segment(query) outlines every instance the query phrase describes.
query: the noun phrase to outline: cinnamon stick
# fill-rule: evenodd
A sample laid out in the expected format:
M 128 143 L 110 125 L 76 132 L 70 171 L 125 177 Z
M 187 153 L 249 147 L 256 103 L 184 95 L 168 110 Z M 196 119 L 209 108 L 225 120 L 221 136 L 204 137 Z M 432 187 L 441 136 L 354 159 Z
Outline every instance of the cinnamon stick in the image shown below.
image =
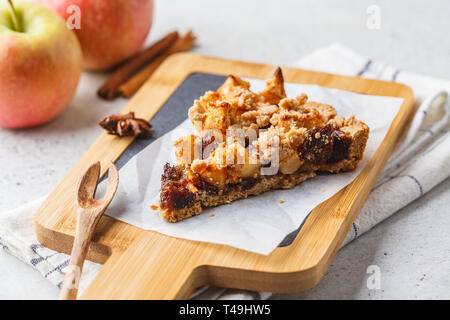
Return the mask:
M 179 38 L 172 44 L 168 50 L 164 52 L 154 60 L 150 64 L 128 80 L 126 82 L 119 86 L 118 90 L 119 94 L 123 97 L 128 98 L 134 95 L 153 73 L 162 63 L 169 55 L 180 52 L 190 49 L 195 42 L 196 38 L 192 31 L 190 29 L 185 35 Z
M 98 95 L 102 98 L 109 100 L 111 100 L 119 96 L 118 87 L 130 78 L 134 73 L 147 64 L 154 58 L 168 49 L 178 38 L 178 32 L 172 32 L 167 35 L 146 49 L 136 55 L 116 70 L 113 74 L 103 85 L 98 91 Z

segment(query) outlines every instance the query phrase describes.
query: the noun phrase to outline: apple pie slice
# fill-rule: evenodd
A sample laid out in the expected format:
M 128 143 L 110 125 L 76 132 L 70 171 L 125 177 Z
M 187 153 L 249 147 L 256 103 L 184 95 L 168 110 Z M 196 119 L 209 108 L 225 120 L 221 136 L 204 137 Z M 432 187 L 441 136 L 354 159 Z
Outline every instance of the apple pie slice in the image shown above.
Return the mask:
M 286 98 L 282 71 L 278 67 L 272 79 L 266 81 L 266 89 L 259 93 L 251 92 L 249 83 L 231 74 L 216 92 L 209 91 L 199 98 L 189 110 L 189 117 L 198 133 L 181 138 L 174 143 L 177 161 L 176 165 L 166 164 L 161 179 L 160 206 L 160 215 L 167 221 L 176 222 L 201 213 L 203 208 L 216 206 L 253 195 L 257 195 L 272 189 L 291 188 L 305 180 L 314 177 L 318 171 L 336 173 L 355 169 L 362 158 L 370 130 L 366 124 L 352 117 L 348 118 L 336 117 L 336 111 L 331 105 L 315 102 L 310 102 L 304 93 L 295 98 Z

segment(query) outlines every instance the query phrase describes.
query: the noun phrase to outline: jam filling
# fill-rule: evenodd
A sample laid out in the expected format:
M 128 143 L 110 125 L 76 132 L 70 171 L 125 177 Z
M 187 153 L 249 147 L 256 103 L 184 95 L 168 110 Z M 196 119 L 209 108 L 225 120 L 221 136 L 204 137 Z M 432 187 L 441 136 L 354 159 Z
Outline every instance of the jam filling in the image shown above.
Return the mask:
M 313 128 L 307 131 L 305 140 L 301 148 L 300 154 L 302 159 L 314 164 L 328 164 L 337 162 L 347 157 L 352 139 L 348 137 L 341 131 L 337 130 L 331 125 L 325 125 L 327 126 Z
M 162 209 L 173 210 L 178 210 L 189 206 L 195 199 L 195 195 L 187 189 L 181 186 L 175 182 L 170 182 L 165 185 L 161 192 L 160 197 L 160 206 Z
M 191 184 L 208 195 L 214 195 L 218 194 L 218 188 L 196 175 L 189 179 L 184 175 L 182 167 L 172 166 L 168 163 L 165 163 L 164 170 L 161 179 L 160 206 L 162 209 L 169 210 L 176 210 L 188 207 L 195 201 L 195 194 L 187 187 Z
M 176 166 L 172 166 L 166 162 L 164 169 L 161 179 L 160 208 L 168 210 L 176 210 L 181 209 L 187 207 L 195 200 L 195 196 L 187 187 L 188 180 L 185 178 L 182 169 Z

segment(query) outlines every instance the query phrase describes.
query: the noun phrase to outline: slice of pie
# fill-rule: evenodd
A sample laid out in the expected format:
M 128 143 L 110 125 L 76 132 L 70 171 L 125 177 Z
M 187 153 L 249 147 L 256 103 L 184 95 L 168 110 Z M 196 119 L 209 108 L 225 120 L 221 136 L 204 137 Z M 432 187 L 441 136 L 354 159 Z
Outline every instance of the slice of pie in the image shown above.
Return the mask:
M 370 129 L 366 124 L 352 117 L 348 118 L 336 117 L 336 110 L 330 105 L 309 101 L 304 93 L 293 99 L 286 97 L 282 72 L 278 67 L 272 79 L 267 81 L 265 90 L 259 93 L 251 92 L 249 83 L 231 74 L 216 92 L 209 91 L 199 98 L 189 110 L 189 117 L 198 133 L 181 138 L 174 143 L 177 161 L 176 165 L 166 164 L 161 179 L 160 206 L 160 215 L 167 221 L 176 222 L 201 213 L 203 208 L 221 205 L 253 195 L 257 195 L 272 189 L 291 188 L 305 180 L 314 177 L 317 172 L 325 172 L 336 173 L 355 169 L 363 156 Z

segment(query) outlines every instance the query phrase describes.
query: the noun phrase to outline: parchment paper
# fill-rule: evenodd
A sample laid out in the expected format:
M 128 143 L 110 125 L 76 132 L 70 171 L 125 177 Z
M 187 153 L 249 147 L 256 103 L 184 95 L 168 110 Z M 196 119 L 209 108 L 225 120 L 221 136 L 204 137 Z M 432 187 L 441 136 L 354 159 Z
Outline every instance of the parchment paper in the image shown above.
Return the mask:
M 304 182 L 290 190 L 274 190 L 258 196 L 236 201 L 230 204 L 204 210 L 201 215 L 176 223 L 168 223 L 160 217 L 157 211 L 151 209 L 151 205 L 158 205 L 161 173 L 166 162 L 175 163 L 173 143 L 179 137 L 194 132 L 193 127 L 188 119 L 176 128 L 155 141 L 134 157 L 120 169 L 120 181 L 117 193 L 106 214 L 117 219 L 147 230 L 152 230 L 175 237 L 228 245 L 252 252 L 267 255 L 278 246 L 285 236 L 298 228 L 313 208 L 333 195 L 352 181 L 359 174 L 385 137 L 391 123 L 401 106 L 403 99 L 398 98 L 364 95 L 340 90 L 330 89 L 314 85 L 305 85 L 286 83 L 286 92 L 288 97 L 293 98 L 302 93 L 306 93 L 310 100 L 329 104 L 336 108 L 338 115 L 347 117 L 354 115 L 370 127 L 370 134 L 364 157 L 356 171 L 344 173 L 320 175 Z M 252 84 L 252 90 L 257 92 L 264 89 L 264 81 L 253 79 L 245 79 Z M 99 194 L 104 190 L 104 182 L 99 187 Z

